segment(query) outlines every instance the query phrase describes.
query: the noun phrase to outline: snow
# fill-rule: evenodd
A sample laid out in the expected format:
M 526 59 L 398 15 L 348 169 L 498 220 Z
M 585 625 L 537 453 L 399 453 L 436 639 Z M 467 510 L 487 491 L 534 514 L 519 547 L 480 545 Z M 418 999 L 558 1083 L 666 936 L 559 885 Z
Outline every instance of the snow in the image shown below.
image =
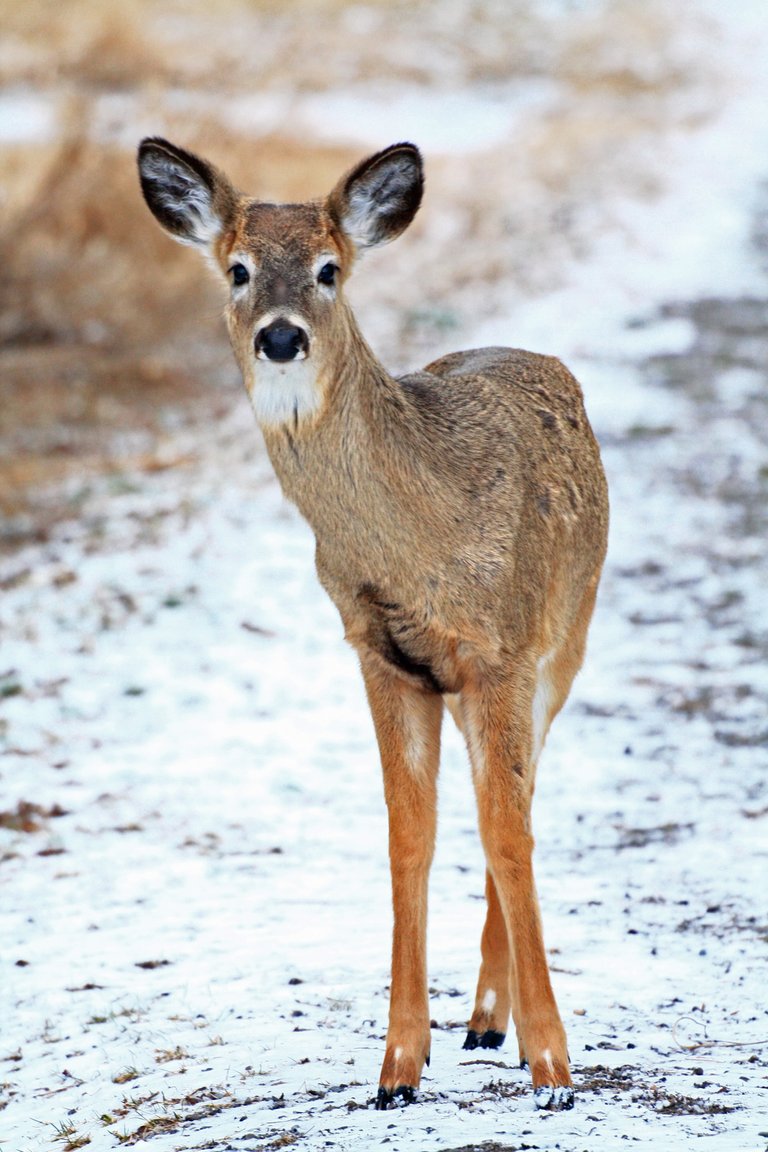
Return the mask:
M 0 144 L 9 145 L 20 141 L 42 143 L 54 138 L 55 114 L 50 102 L 41 95 L 25 90 L 12 90 L 0 93 Z
M 479 959 L 483 877 L 466 756 L 457 734 L 446 724 L 429 938 L 434 1048 L 417 1107 L 372 1112 L 386 1023 L 390 913 L 384 804 L 372 729 L 354 656 L 314 575 L 312 535 L 282 498 L 257 445 L 245 399 L 181 479 L 175 470 L 140 476 L 123 492 L 103 484 L 77 522 L 1 564 L 0 667 L 3 812 L 33 800 L 37 832 L 2 827 L 1 1148 L 34 1152 L 88 1136 L 92 1152 L 133 1144 L 155 1149 L 360 1149 L 566 1148 L 594 1152 L 629 1145 L 741 1152 L 766 1145 L 766 789 L 765 539 L 738 518 L 728 485 L 756 484 L 765 463 L 765 429 L 745 419 L 746 404 L 766 387 L 765 370 L 729 369 L 709 381 L 716 403 L 656 384 L 642 366 L 651 356 L 692 350 L 698 330 L 691 316 L 662 316 L 662 304 L 708 296 L 766 295 L 765 277 L 749 241 L 751 214 L 765 173 L 768 25 L 757 3 L 727 11 L 700 3 L 719 24 L 718 63 L 730 77 L 719 114 L 663 141 L 648 163 L 664 173 L 663 193 L 652 201 L 616 200 L 612 228 L 551 292 L 509 304 L 517 343 L 555 351 L 578 370 L 602 445 L 612 493 L 611 547 L 585 667 L 543 753 L 536 801 L 537 875 L 555 989 L 568 1031 L 577 1095 L 572 1113 L 538 1113 L 513 1042 L 481 1057 L 461 1050 Z M 338 94 L 339 139 L 368 130 L 378 147 L 381 118 L 355 119 Z M 478 320 L 471 344 L 498 338 L 498 321 Z M 441 107 L 417 113 L 432 117 L 439 146 Z
M 485 87 L 481 90 L 426 90 L 416 93 L 403 93 L 398 85 L 376 87 L 373 92 L 350 89 L 342 93 L 334 92 L 316 96 L 305 106 L 294 109 L 313 137 L 328 137 L 369 147 L 372 141 L 404 139 L 418 141 L 421 148 L 431 152 L 467 154 L 500 144 L 530 107 L 546 98 L 547 87 L 519 81 L 502 87 Z

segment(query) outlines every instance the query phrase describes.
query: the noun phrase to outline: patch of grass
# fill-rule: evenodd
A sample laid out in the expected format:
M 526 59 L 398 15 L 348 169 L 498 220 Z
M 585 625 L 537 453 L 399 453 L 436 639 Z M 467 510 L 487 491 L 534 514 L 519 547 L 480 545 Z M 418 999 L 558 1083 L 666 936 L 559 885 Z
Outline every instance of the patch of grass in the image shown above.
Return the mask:
M 112 1082 L 116 1084 L 121 1084 L 133 1081 L 139 1078 L 140 1074 L 136 1068 L 129 1068 L 113 1077 Z
M 138 1022 L 144 1014 L 140 1009 L 127 1007 L 119 1009 L 115 1009 L 105 1014 L 94 1014 L 87 1019 L 86 1025 L 102 1024 L 114 1021 L 126 1019 L 132 1022 Z
M 0 812 L 0 827 L 15 831 L 30 833 L 42 830 L 50 819 L 67 815 L 66 810 L 57 805 L 47 808 L 36 803 L 23 800 L 17 802 L 16 808 Z M 3 694 L 0 680 L 0 698 Z
M 515 1099 L 526 1096 L 529 1092 L 529 1085 L 517 1083 L 502 1079 L 498 1080 L 493 1079 L 482 1085 L 480 1099 L 490 1100 L 509 1099 Z M 459 1107 L 466 1106 L 471 1108 L 472 1105 L 461 1101 Z
M 612 1068 L 600 1064 L 573 1070 L 578 1092 L 588 1092 L 604 1090 L 629 1091 L 635 1087 L 638 1074 L 637 1069 L 630 1065 L 623 1065 Z
M 729 1114 L 737 1110 L 735 1106 L 728 1105 L 715 1100 L 686 1096 L 675 1093 L 667 1093 L 653 1086 L 649 1097 L 645 1102 L 649 1103 L 655 1112 L 662 1115 L 674 1115 L 678 1116 L 699 1115 L 711 1116 Z M 642 1096 L 634 1099 L 643 1100 Z
M 179 1046 L 172 1049 L 156 1050 L 155 1061 L 159 1064 L 168 1063 L 189 1058 L 189 1053 Z
M 616 846 L 617 850 L 633 848 L 643 848 L 651 844 L 676 844 L 684 836 L 690 836 L 696 826 L 692 823 L 669 822 L 659 826 L 647 828 L 637 828 L 627 827 L 618 829 L 619 835 Z
M 53 1125 L 54 1131 L 53 1140 L 61 1143 L 65 1152 L 74 1152 L 74 1150 L 84 1147 L 92 1142 L 90 1136 L 84 1135 L 78 1136 L 74 1125 L 67 1122 L 63 1122 L 58 1125 Z
M 446 1150 L 446 1152 L 521 1152 L 526 1149 L 532 1148 L 537 1146 L 525 1144 L 515 1145 L 502 1144 L 496 1141 L 484 1141 L 483 1143 L 466 1145 Z
M 176 1132 L 183 1120 L 178 1114 L 174 1113 L 168 1116 L 161 1116 L 146 1121 L 137 1129 L 133 1132 L 124 1134 L 117 1137 L 122 1145 L 129 1146 L 139 1143 L 152 1136 Z
M 134 1098 L 124 1097 L 120 1108 L 115 1110 L 117 1116 L 124 1117 L 132 1112 L 136 1112 L 158 1098 L 159 1092 L 154 1092 L 145 1096 L 133 1097 Z

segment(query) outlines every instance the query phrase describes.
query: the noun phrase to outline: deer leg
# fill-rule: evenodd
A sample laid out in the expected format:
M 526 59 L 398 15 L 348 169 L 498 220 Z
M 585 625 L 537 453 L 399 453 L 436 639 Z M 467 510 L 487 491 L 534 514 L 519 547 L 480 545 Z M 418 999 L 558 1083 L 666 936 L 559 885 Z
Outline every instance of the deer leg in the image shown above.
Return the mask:
M 426 940 L 428 876 L 434 849 L 436 822 L 436 785 L 443 704 L 440 696 L 411 685 L 389 669 L 363 662 L 363 671 L 381 755 L 389 823 L 389 847 L 394 921 L 393 926 L 391 991 L 388 1031 L 376 1107 L 386 1109 L 398 1096 L 410 1103 L 415 1099 L 424 1063 L 429 1061 L 431 1039 L 426 966 Z
M 481 962 L 474 1007 L 463 1049 L 499 1048 L 505 1040 L 511 1006 L 514 1018 L 516 1008 L 512 999 L 517 989 L 511 967 L 513 960 L 510 949 L 506 924 L 491 873 L 486 871 L 486 893 L 487 913 L 481 940 Z M 462 717 L 460 696 L 451 694 L 444 696 L 444 703 L 460 731 L 466 736 Z M 520 1056 L 522 1066 L 525 1059 L 521 1049 Z
M 507 928 L 491 872 L 486 870 L 486 893 L 487 913 L 481 940 L 481 963 L 474 1008 L 463 1047 L 466 1050 L 499 1048 L 505 1039 L 511 1009 L 518 1037 L 520 1065 L 524 1066 L 526 1062 L 517 1027 L 516 982 L 513 953 L 510 948 Z M 465 735 L 459 695 L 446 695 L 444 701 L 459 730 Z
M 492 875 L 488 870 L 486 876 L 487 915 L 481 939 L 481 963 L 474 1008 L 463 1047 L 467 1050 L 500 1047 L 506 1036 L 513 994 L 516 990 L 511 967 L 513 961 L 509 943 L 507 927 Z
M 533 789 L 534 730 L 532 676 L 523 683 L 489 684 L 466 690 L 462 697 L 462 711 L 472 762 L 481 836 L 507 933 L 511 962 L 509 968 L 520 1048 L 530 1065 L 536 1106 L 553 1110 L 573 1107 L 573 1092 L 568 1061 L 566 1038 L 551 986 L 532 866 L 533 839 L 530 827 L 530 811 Z

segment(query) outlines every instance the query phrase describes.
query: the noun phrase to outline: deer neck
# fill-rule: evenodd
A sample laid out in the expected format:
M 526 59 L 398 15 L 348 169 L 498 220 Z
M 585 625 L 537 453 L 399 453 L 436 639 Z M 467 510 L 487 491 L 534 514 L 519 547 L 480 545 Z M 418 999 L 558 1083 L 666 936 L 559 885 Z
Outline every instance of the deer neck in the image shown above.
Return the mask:
M 347 306 L 332 342 L 332 354 L 318 364 L 318 386 L 322 389 L 323 400 L 316 413 L 306 420 L 287 421 L 279 425 L 261 426 L 270 458 L 285 495 L 296 505 L 318 535 L 329 514 L 354 517 L 356 503 L 365 503 L 372 482 L 385 465 L 396 436 L 392 435 L 397 412 L 402 409 L 397 383 L 380 363 L 362 335 L 350 310 Z

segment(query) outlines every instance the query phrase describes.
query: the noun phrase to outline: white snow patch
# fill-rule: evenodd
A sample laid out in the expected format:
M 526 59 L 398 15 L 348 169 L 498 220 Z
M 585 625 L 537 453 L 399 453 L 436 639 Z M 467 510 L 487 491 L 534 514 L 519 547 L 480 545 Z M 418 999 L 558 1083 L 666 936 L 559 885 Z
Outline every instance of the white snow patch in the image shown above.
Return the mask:
M 0 92 L 0 144 L 7 146 L 22 143 L 44 143 L 53 139 L 58 123 L 58 113 L 55 103 L 47 97 L 28 91 L 12 91 Z
M 448 154 L 465 154 L 483 150 L 503 140 L 531 107 L 543 101 L 552 92 L 549 84 L 528 82 L 483 90 L 472 88 L 462 90 L 434 88 L 412 89 L 404 92 L 401 87 L 364 88 L 313 94 L 311 100 L 293 106 L 292 115 L 306 125 L 308 131 L 319 138 L 372 147 L 404 140 L 413 141 L 426 151 Z

